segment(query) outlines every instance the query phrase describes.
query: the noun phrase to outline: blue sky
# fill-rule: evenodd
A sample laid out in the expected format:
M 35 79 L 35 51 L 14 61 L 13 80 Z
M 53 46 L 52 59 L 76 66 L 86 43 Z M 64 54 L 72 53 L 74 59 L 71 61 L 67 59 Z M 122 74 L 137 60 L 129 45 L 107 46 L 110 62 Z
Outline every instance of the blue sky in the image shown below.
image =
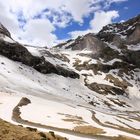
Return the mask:
M 111 11 L 113 10 L 118 11 L 119 15 L 120 16 L 112 20 L 112 22 L 118 22 L 125 21 L 131 18 L 132 18 L 137 15 L 140 14 L 140 0 L 128 0 L 128 1 L 116 3 L 110 4 L 112 5 L 108 8 L 104 10 L 107 11 Z M 71 22 L 73 23 L 69 26 L 63 29 L 64 28 L 57 28 L 57 31 L 56 29 L 55 33 L 60 39 L 66 38 L 65 37 L 69 38 L 71 37 L 68 33 L 73 31 L 80 30 L 88 30 L 90 21 L 91 21 L 94 16 L 94 13 L 92 13 L 86 18 L 84 18 L 84 22 L 81 27 L 81 25 L 80 25 L 76 22 Z
M 119 11 L 119 13 L 120 17 L 113 21 L 118 22 L 122 20 L 127 20 L 134 17 L 135 16 L 139 14 L 140 14 L 140 1 L 138 0 L 128 0 L 128 1 L 120 3 L 117 4 L 117 3 L 112 4 L 110 8 L 108 9 L 110 10 L 114 10 Z
M 125 21 L 139 14 L 140 14 L 140 0 L 23 0 L 5 0 L 0 2 L 0 22 L 6 26 L 11 33 L 13 38 L 18 41 L 27 44 L 42 46 L 48 46 L 50 47 L 56 44 L 64 41 L 71 38 L 75 38 L 79 35 L 83 35 L 90 32 L 95 33 L 102 29 L 102 27 L 108 24 L 115 22 L 120 22 Z

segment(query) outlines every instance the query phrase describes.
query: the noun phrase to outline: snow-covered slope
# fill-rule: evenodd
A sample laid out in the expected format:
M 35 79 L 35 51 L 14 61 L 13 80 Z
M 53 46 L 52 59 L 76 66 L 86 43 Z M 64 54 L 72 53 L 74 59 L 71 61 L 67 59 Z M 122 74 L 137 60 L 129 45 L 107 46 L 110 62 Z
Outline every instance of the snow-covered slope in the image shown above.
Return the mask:
M 94 139 L 101 139 L 106 140 L 108 135 L 110 140 L 112 136 L 124 135 L 138 139 L 140 138 L 140 74 L 140 53 L 139 46 L 140 42 L 139 37 L 135 37 L 137 35 L 139 35 L 139 22 L 140 17 L 139 16 L 124 23 L 109 25 L 103 28 L 97 35 L 89 34 L 56 46 L 50 49 L 44 48 L 34 47 L 26 45 L 25 46 L 13 41 L 8 33 L 4 34 L 4 29 L 1 25 L 0 48 L 0 118 L 13 122 L 17 122 L 26 125 L 31 125 L 34 127 L 39 127 L 48 129 L 52 128 L 54 131 L 66 133 L 68 135 L 79 135 L 79 131 L 81 134 L 79 139 L 82 140 L 83 134 L 85 139 L 90 139 L 89 136 Z M 13 110 L 18 104 L 23 96 L 24 97 L 28 98 L 32 103 L 20 106 L 20 121 L 15 118 L 12 121 Z M 127 24 L 126 34 L 121 34 Z M 133 31 L 128 31 L 132 25 Z M 99 131 L 95 134 L 95 129 Z M 5 108 L 7 108 L 7 113 L 5 112 Z M 97 134 L 101 136 L 96 137 Z

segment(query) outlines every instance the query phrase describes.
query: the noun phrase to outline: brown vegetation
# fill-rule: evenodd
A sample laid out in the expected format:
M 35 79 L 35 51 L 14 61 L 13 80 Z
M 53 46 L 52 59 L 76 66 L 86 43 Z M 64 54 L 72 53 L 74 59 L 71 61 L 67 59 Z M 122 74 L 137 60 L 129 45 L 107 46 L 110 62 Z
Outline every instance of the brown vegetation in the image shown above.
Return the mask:
M 120 136 L 116 137 L 114 137 L 110 140 L 136 140 L 136 139 L 125 136 Z
M 0 140 L 65 140 L 67 139 L 56 135 L 53 132 L 53 136 L 51 132 L 48 133 L 40 132 L 36 129 L 34 128 L 25 128 L 21 126 L 14 125 L 5 121 L 1 119 L 0 120 Z
M 106 80 L 112 83 L 116 86 L 120 87 L 125 90 L 128 86 L 133 86 L 131 84 L 124 80 L 120 81 L 119 79 L 114 77 L 110 74 L 108 74 L 105 79 Z
M 74 131 L 87 134 L 95 135 L 104 134 L 105 133 L 102 129 L 91 126 L 76 126 L 74 129 Z
M 72 123 L 79 125 L 88 123 L 84 121 L 82 117 L 78 116 L 76 116 L 68 114 L 58 113 L 60 115 L 64 115 L 65 117 L 65 118 L 61 120 L 68 122 L 74 122 Z

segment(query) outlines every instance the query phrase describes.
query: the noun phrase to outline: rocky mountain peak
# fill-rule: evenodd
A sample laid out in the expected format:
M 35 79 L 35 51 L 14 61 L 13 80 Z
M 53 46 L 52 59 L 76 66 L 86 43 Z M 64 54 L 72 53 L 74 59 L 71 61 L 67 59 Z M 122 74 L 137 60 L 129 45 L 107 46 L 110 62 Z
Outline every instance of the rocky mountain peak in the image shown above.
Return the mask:
M 78 38 L 71 40 L 69 40 L 54 47 L 55 48 L 59 48 L 75 50 L 89 50 L 93 52 L 95 54 L 99 53 L 99 51 L 102 51 L 107 46 L 106 42 L 107 43 L 111 44 L 121 49 L 127 48 L 127 45 L 133 45 L 139 43 L 140 43 L 140 15 L 137 16 L 125 22 L 119 23 L 115 23 L 104 26 L 102 30 L 98 33 L 96 35 L 92 33 L 87 34 L 83 36 L 79 36 Z
M 1 35 L 5 35 L 11 38 L 11 35 L 9 31 L 0 23 L 0 33 Z
M 95 53 L 99 51 L 103 46 L 103 42 L 98 39 L 95 35 L 90 33 L 91 34 L 88 34 L 82 37 L 78 37 L 72 45 L 71 43 L 72 47 L 72 50 L 85 50 L 83 49 L 87 50 L 90 50 L 94 52 L 92 53 Z
M 136 37 L 135 40 L 132 40 L 130 36 L 134 33 L 134 34 L 138 34 L 139 33 L 140 19 L 140 15 L 137 16 L 125 22 L 110 24 L 106 26 L 105 25 L 102 29 L 97 35 L 102 41 L 111 42 L 112 42 L 114 38 L 116 35 L 120 36 L 121 39 L 123 40 L 123 39 L 130 43 L 133 43 L 138 42 L 136 41 L 140 39 L 140 38 Z
M 70 40 L 62 44 L 60 44 L 56 46 L 55 47 L 55 48 L 59 48 L 70 49 L 74 51 L 75 50 L 85 50 L 92 51 L 94 53 L 98 53 L 105 45 L 101 40 L 97 38 L 94 34 L 90 33 L 88 34 L 87 34 L 84 36 L 80 36 L 78 37 L 74 40 Z

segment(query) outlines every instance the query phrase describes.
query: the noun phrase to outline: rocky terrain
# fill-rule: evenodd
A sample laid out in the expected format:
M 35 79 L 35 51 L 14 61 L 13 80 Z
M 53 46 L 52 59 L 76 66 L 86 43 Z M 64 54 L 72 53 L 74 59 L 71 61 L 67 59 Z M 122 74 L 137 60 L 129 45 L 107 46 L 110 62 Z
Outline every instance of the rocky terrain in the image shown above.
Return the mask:
M 1 26 L 2 28 L 0 29 L 4 31 L 2 32 L 1 30 L 0 44 L 0 54 L 7 57 L 8 58 L 15 61 L 22 62 L 24 64 L 34 68 L 38 71 L 45 74 L 50 73 L 54 73 L 65 76 L 66 77 L 79 78 L 79 75 L 74 72 L 69 70 L 65 70 L 64 68 L 59 66 L 55 66 L 50 63 L 42 56 L 43 57 L 38 57 L 34 56 L 22 45 L 17 42 L 13 41 L 11 38 L 10 34 L 4 26 L 3 25 Z M 2 39 L 2 38 L 9 39 L 8 42 Z M 5 32 L 7 32 L 4 34 L 2 33 Z
M 34 127 L 42 128 L 48 130 L 52 130 L 59 134 L 69 138 L 71 140 L 83 140 L 98 139 L 102 140 L 119 138 L 123 140 L 128 139 L 140 139 L 140 68 L 140 15 L 122 23 L 116 23 L 105 26 L 99 33 L 95 34 L 90 33 L 84 36 L 79 36 L 78 38 L 61 43 L 49 49 L 45 47 L 34 47 L 21 44 L 13 40 L 8 30 L 2 25 L 0 27 L 0 95 L 0 118 L 11 122 Z M 23 97 L 26 97 L 30 102 L 26 104 L 22 104 L 18 109 L 16 108 Z M 17 115 L 18 110 L 18 118 L 15 117 L 14 112 Z M 7 107 L 7 112 L 3 109 Z
M 112 89 L 114 94 L 118 94 L 122 95 L 126 93 L 127 94 L 131 94 L 126 92 L 127 87 L 133 87 L 133 83 L 129 82 L 134 79 L 135 84 L 138 89 L 138 93 L 139 91 L 140 79 L 138 75 L 135 75 L 135 73 L 139 73 L 140 63 L 140 16 L 138 16 L 134 18 L 127 21 L 123 23 L 116 23 L 105 26 L 98 34 L 88 34 L 84 36 L 78 38 L 74 40 L 70 40 L 65 43 L 58 45 L 54 47 L 67 50 L 70 49 L 73 51 L 76 50 L 85 50 L 89 52 L 87 53 L 88 52 L 83 53 L 79 52 L 75 55 L 78 57 L 81 57 L 81 59 L 85 57 L 87 58 L 87 60 L 83 62 L 79 58 L 75 58 L 75 63 L 74 61 L 73 66 L 76 70 L 80 71 L 84 70 L 89 71 L 89 70 L 93 71 L 94 75 L 101 75 L 101 73 L 105 73 L 106 75 L 105 80 L 106 80 L 114 84 L 114 86 L 109 86 L 97 83 L 93 82 L 95 83 L 88 84 L 88 76 L 92 77 L 85 72 L 86 79 L 85 81 L 85 85 L 91 89 L 99 93 L 103 93 L 108 94 L 110 90 L 110 94 Z M 102 92 L 98 91 L 102 89 Z

